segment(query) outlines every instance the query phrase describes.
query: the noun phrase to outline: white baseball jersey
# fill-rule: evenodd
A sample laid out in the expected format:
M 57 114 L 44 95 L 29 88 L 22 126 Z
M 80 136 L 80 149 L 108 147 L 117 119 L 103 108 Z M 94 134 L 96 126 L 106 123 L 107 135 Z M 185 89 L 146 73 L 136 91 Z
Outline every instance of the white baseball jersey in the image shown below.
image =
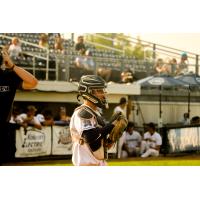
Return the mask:
M 87 143 L 81 144 L 80 143 L 81 136 L 84 130 L 88 130 L 94 128 L 96 128 L 98 125 L 96 117 L 93 113 L 92 116 L 93 117 L 89 119 L 81 118 L 79 115 L 80 110 L 82 109 L 81 106 L 75 110 L 71 118 L 70 125 L 70 131 L 72 138 L 73 145 L 72 148 L 72 161 L 75 166 L 88 165 L 105 165 L 105 161 L 103 160 L 97 159 L 94 155 L 94 151 L 93 153 L 89 146 Z M 100 149 L 99 149 L 97 153 L 104 154 L 103 143 Z M 96 110 L 97 115 L 99 115 L 100 117 L 100 115 Z M 88 106 L 83 105 L 86 107 Z
M 126 116 L 126 106 L 123 110 L 120 106 L 116 106 L 114 109 L 113 113 L 120 112 L 122 112 L 123 115 Z
M 149 139 L 152 141 L 148 141 L 149 146 L 155 148 L 157 146 L 163 145 L 162 144 L 162 139 L 159 133 L 155 132 L 154 133 L 152 136 L 149 132 L 146 132 L 144 135 L 144 139 Z
M 135 149 L 139 144 L 140 146 L 140 143 L 142 139 L 142 138 L 139 132 L 135 131 L 132 131 L 134 132 L 130 135 L 128 132 L 124 131 L 122 136 L 119 141 L 118 151 L 118 155 L 119 159 L 121 156 L 122 148 L 123 144 L 126 144 L 128 149 L 129 149 L 130 152 L 134 150 L 132 149 Z
M 135 131 L 133 131 L 131 135 L 127 132 L 125 131 L 120 139 L 121 140 L 120 143 L 125 144 L 126 144 L 129 149 L 131 149 L 137 147 L 140 143 L 142 139 L 142 138 L 139 132 Z
M 21 113 L 23 114 L 18 115 L 16 120 L 20 123 L 23 123 L 26 118 L 27 120 L 27 116 L 28 117 L 26 113 Z M 36 116 L 35 115 L 31 121 L 30 120 L 28 124 L 31 125 L 39 124 L 40 126 L 40 122 Z

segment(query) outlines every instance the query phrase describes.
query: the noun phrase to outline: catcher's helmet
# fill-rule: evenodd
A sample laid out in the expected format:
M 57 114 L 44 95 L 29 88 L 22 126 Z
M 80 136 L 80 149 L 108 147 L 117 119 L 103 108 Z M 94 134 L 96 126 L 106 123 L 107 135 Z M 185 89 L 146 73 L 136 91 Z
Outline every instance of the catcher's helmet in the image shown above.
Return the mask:
M 97 107 L 104 108 L 108 108 L 108 104 L 106 98 L 102 99 L 100 99 L 93 94 L 92 91 L 94 89 L 105 89 L 107 87 L 106 83 L 101 77 L 94 75 L 85 75 L 81 77 L 78 87 L 78 91 L 79 93 L 77 97 L 77 99 L 81 96 L 85 99 L 91 102 L 97 106 Z

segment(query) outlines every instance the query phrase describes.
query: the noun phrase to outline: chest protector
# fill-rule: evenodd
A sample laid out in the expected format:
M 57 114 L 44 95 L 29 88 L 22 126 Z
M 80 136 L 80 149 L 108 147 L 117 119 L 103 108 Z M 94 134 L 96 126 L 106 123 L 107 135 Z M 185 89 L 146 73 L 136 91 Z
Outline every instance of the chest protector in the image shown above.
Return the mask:
M 80 118 L 89 120 L 91 119 L 96 120 L 96 127 L 100 127 L 100 128 L 105 126 L 105 123 L 102 117 L 100 116 L 91 109 L 88 107 L 83 105 L 76 109 L 78 109 L 80 110 L 78 114 Z M 98 137 L 94 139 L 93 144 L 96 143 L 95 145 L 98 145 L 99 147 L 98 149 L 94 151 L 92 150 L 90 145 L 92 145 L 85 141 L 83 137 L 80 138 L 79 143 L 79 144 L 84 145 L 88 146 L 87 147 L 96 159 L 100 160 L 104 160 L 104 139 L 99 137 L 101 137 L 100 133 Z

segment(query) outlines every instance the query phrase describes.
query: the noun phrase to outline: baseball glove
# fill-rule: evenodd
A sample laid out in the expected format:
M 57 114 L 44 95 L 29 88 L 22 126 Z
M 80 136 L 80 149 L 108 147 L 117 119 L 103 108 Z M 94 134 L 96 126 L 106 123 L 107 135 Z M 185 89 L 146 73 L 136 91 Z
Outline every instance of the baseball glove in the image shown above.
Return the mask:
M 108 141 L 110 141 L 112 143 L 116 143 L 119 138 L 121 137 L 123 132 L 126 127 L 128 122 L 124 115 L 122 113 L 121 116 L 120 114 L 116 120 L 116 123 L 114 128 L 112 130 L 108 137 Z

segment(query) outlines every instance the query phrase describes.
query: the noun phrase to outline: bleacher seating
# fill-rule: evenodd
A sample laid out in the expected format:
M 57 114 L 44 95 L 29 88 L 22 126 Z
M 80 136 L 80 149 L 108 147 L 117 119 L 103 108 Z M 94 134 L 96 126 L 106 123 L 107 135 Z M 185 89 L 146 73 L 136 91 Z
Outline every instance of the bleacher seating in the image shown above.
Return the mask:
M 70 39 L 65 39 L 63 42 L 64 50 L 62 53 L 54 49 L 54 34 L 49 34 L 48 42 L 49 46 L 49 52 L 45 49 L 38 46 L 37 47 L 41 33 L 6 33 L 1 35 L 9 36 L 11 38 L 0 38 L 0 46 L 9 45 L 12 37 L 19 37 L 21 42 L 22 52 L 23 50 L 24 57 L 20 58 L 14 58 L 14 62 L 19 65 L 30 71 L 35 71 L 36 77 L 40 80 L 45 80 L 46 76 L 47 65 L 49 69 L 49 77 L 46 79 L 52 80 L 56 79 L 56 73 L 59 73 L 59 80 L 67 80 L 64 77 L 66 70 L 69 70 L 69 78 L 72 80 L 78 80 L 80 76 L 86 72 L 83 72 L 79 69 L 74 68 L 74 59 L 78 56 L 78 52 L 74 48 L 74 42 Z M 95 46 L 86 44 L 86 47 L 92 51 L 93 58 L 96 64 L 97 68 L 100 67 L 108 68 L 112 69 L 111 81 L 118 82 L 120 81 L 120 75 L 122 71 L 126 69 L 130 69 L 135 72 L 137 77 L 143 78 L 143 75 L 150 74 L 153 68 L 153 64 L 143 61 L 138 61 L 133 57 L 125 56 L 117 54 L 114 50 L 97 49 Z M 49 60 L 47 64 L 47 62 L 47 58 Z M 86 73 L 91 73 L 90 71 Z

